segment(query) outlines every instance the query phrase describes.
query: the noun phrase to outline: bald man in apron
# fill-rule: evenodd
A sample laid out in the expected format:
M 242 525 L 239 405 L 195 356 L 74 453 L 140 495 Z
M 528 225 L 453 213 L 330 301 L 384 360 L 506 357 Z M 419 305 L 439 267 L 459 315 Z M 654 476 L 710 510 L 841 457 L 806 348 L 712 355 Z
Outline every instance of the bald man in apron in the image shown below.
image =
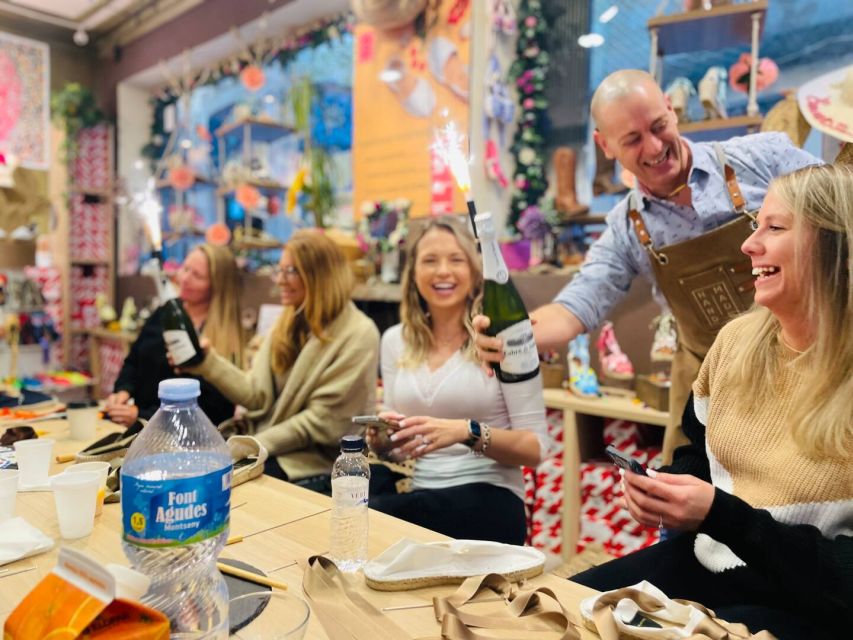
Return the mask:
M 722 325 L 751 306 L 754 285 L 749 261 L 739 248 L 750 232 L 751 219 L 761 204 L 773 178 L 822 161 L 793 146 L 789 138 L 783 133 L 754 134 L 717 143 L 695 143 L 679 136 L 676 116 L 667 98 L 650 75 L 639 70 L 622 70 L 609 75 L 594 93 L 591 111 L 596 124 L 594 139 L 609 158 L 615 158 L 636 177 L 638 186 L 607 214 L 607 229 L 589 250 L 579 274 L 560 292 L 553 302 L 531 313 L 539 350 L 561 346 L 578 335 L 598 327 L 627 292 L 634 278 L 639 275 L 652 282 L 655 300 L 671 310 L 678 326 L 679 346 L 673 361 L 670 397 L 670 422 L 664 438 L 664 459 L 670 461 L 674 448 L 687 441 L 680 432 L 680 419 L 700 364 Z M 501 359 L 501 341 L 483 334 L 489 320 L 479 315 L 476 319 L 478 353 L 486 363 Z

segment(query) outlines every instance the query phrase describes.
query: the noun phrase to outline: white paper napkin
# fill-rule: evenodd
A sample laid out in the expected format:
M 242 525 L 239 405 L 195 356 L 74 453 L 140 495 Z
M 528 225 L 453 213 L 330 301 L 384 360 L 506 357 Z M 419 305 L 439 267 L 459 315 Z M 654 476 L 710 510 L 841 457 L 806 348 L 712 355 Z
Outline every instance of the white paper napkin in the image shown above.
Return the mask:
M 467 577 L 492 573 L 505 574 L 523 571 L 544 565 L 545 555 L 535 548 L 475 540 L 459 540 L 431 543 L 418 543 L 408 539 L 401 539 L 363 567 L 365 576 L 375 581 L 391 581 L 438 577 Z
M 45 552 L 53 547 L 54 541 L 21 517 L 16 517 L 0 522 L 0 565 Z

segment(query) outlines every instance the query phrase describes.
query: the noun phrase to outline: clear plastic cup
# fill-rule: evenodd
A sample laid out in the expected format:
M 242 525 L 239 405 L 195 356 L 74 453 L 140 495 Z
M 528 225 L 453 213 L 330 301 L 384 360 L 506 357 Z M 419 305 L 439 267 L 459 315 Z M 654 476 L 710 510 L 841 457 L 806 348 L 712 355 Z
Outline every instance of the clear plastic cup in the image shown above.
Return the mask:
M 49 479 L 49 471 L 54 439 L 34 439 L 22 440 L 14 443 L 15 454 L 20 474 L 19 479 L 19 487 L 36 487 L 48 485 Z
M 311 610 L 305 600 L 295 595 L 282 591 L 261 591 L 242 595 L 231 599 L 229 603 L 231 620 L 251 618 L 248 624 L 234 632 L 230 638 L 242 640 L 301 640 L 306 634 Z
M 66 539 L 78 539 L 88 535 L 93 531 L 96 500 L 100 478 L 99 473 L 94 471 L 85 471 L 77 473 L 62 473 L 51 478 L 50 483 L 54 496 L 61 538 Z
M 14 517 L 16 498 L 18 486 L 19 470 L 0 470 L 0 522 L 7 519 Z
M 97 495 L 95 517 L 101 514 L 104 502 L 106 487 L 106 482 L 111 466 L 109 462 L 101 461 L 94 461 L 74 464 L 66 469 L 64 473 L 75 473 L 92 471 L 99 474 L 100 482 Z

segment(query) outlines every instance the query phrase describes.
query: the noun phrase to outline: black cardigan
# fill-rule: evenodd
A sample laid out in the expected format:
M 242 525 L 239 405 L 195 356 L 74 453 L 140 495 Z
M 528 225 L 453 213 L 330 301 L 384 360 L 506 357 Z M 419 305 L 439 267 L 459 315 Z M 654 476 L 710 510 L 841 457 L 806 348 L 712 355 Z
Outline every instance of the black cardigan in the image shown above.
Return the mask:
M 159 382 L 166 379 L 179 377 L 199 379 L 201 386 L 200 407 L 215 425 L 233 417 L 235 407 L 217 389 L 200 377 L 183 374 L 176 374 L 168 362 L 162 332 L 162 307 L 145 322 L 122 367 L 114 386 L 115 392 L 125 390 L 134 398 L 139 411 L 139 418 L 149 419 L 159 407 L 158 390 Z
M 801 612 L 810 612 L 812 616 L 822 616 L 827 624 L 853 629 L 853 537 L 840 535 L 833 539 L 826 539 L 819 529 L 811 525 L 790 525 L 775 520 L 767 510 L 753 507 L 741 499 L 717 488 L 710 510 L 698 531 L 726 545 L 751 568 L 767 577 L 772 582 L 783 586 L 790 596 L 789 602 L 780 604 Z M 711 483 L 709 460 L 706 454 L 705 427 L 696 416 L 691 393 L 682 418 L 682 428 L 691 442 L 675 450 L 672 465 L 660 469 L 665 472 L 689 474 Z M 763 455 L 759 450 L 754 455 Z

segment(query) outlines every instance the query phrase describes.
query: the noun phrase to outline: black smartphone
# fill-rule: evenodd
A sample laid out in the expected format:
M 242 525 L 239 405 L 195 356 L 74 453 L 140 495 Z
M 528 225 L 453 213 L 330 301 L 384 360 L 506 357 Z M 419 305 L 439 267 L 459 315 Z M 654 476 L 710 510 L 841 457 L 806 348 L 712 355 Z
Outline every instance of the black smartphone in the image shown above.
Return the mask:
M 388 420 L 377 415 L 363 415 L 361 416 L 356 416 L 352 418 L 352 423 L 360 425 L 374 427 L 381 430 L 395 430 L 399 428 L 399 426 L 396 422 Z
M 647 475 L 645 467 L 636 460 L 628 457 L 619 451 L 611 445 L 607 445 L 605 452 L 615 465 L 621 468 L 637 474 L 646 476 Z

